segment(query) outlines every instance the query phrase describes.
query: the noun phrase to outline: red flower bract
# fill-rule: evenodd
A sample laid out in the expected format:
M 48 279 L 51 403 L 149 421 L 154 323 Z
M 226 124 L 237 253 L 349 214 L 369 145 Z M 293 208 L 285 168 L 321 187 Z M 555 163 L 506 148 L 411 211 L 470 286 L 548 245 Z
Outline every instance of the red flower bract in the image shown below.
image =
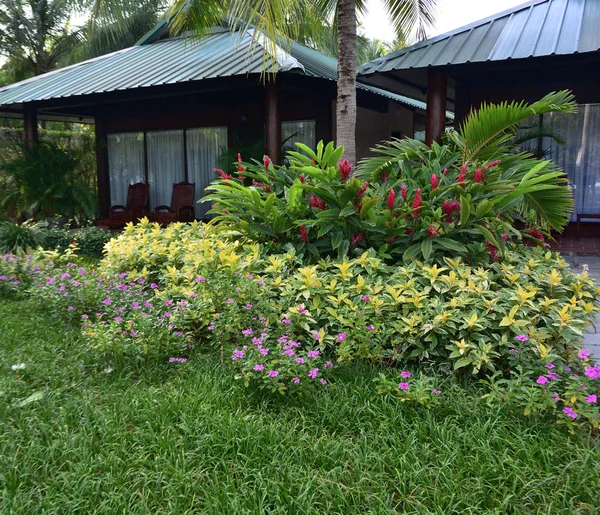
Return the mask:
M 501 162 L 500 160 L 496 160 L 494 161 L 489 163 L 485 165 L 485 168 L 486 170 L 496 166 L 500 164 Z
M 498 261 L 499 257 L 497 253 L 497 248 L 492 244 L 490 242 L 486 242 L 486 246 L 488 250 L 493 261 Z
M 437 175 L 433 174 L 432 173 L 430 180 L 432 190 L 437 188 L 438 183 L 438 179 Z
M 429 225 L 431 226 L 428 226 L 427 231 L 430 235 L 431 236 L 437 236 L 438 234 L 436 229 L 433 225 Z
M 460 202 L 455 200 L 456 201 L 445 201 L 442 206 L 444 213 L 446 221 L 450 222 L 450 223 L 454 221 L 453 218 L 454 213 L 460 211 Z
M 404 201 L 408 200 L 407 199 L 407 189 L 406 184 L 403 183 L 401 186 L 401 195 Z
M 365 193 L 369 186 L 369 182 L 365 182 L 361 188 L 359 190 L 356 195 L 356 199 L 361 199 L 363 198 Z
M 457 179 L 457 183 L 461 184 L 464 183 L 465 177 L 466 177 L 467 167 L 468 166 L 464 165 L 461 168 L 461 170 Z
M 237 166 L 238 172 L 242 172 L 246 169 L 240 164 L 239 163 L 238 168 Z M 238 153 L 237 158 L 238 158 L 238 162 L 241 163 L 242 162 L 241 153 Z
M 265 171 L 268 172 L 269 166 L 271 162 L 270 158 L 266 155 L 263 158 L 263 162 L 265 167 Z
M 325 201 L 314 195 L 312 195 L 310 199 L 310 203 L 311 207 L 323 210 L 325 209 L 326 205 Z
M 306 243 L 308 243 L 309 240 L 308 235 L 306 229 L 304 225 L 302 225 L 299 227 L 301 238 L 301 240 Z
M 360 232 L 356 234 L 352 236 L 351 235 L 351 240 L 353 243 L 357 243 L 361 242 L 364 238 L 364 235 Z
M 304 184 L 306 180 L 303 174 L 299 176 L 299 178 L 300 182 Z
M 394 189 L 390 189 L 390 190 L 387 197 L 387 204 L 390 211 L 392 213 L 395 205 L 396 197 L 396 193 Z
M 484 179 L 485 174 L 483 169 L 478 168 L 475 173 L 474 176 L 474 182 L 477 183 L 482 183 Z
M 264 183 L 260 182 L 257 181 L 253 179 L 252 182 L 253 185 L 259 187 L 263 188 L 266 193 L 270 193 L 271 191 L 268 185 Z
M 347 181 L 351 174 L 352 170 L 352 165 L 347 161 L 349 160 L 345 159 L 339 163 L 340 182 L 344 183 Z
M 422 204 L 421 195 L 421 189 L 419 188 L 418 187 L 413 201 L 411 206 L 413 210 L 412 217 L 417 217 L 419 213 L 419 209 Z
M 228 174 L 222 170 L 220 169 L 215 168 L 214 171 L 220 175 L 223 180 L 231 180 L 233 179 L 232 175 Z

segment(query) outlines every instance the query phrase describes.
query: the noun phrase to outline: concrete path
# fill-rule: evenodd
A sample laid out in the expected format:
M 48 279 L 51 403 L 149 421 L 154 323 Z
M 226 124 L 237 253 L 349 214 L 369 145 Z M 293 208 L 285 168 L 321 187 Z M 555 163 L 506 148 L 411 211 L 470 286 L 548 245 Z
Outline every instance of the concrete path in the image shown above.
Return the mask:
M 563 254 L 564 258 L 569 264 L 574 272 L 581 273 L 585 264 L 587 265 L 589 274 L 600 283 L 600 255 Z M 600 362 L 600 313 L 597 313 L 595 327 L 594 325 L 589 328 L 589 333 L 585 335 L 584 344 L 584 348 L 590 350 L 593 357 L 597 362 Z

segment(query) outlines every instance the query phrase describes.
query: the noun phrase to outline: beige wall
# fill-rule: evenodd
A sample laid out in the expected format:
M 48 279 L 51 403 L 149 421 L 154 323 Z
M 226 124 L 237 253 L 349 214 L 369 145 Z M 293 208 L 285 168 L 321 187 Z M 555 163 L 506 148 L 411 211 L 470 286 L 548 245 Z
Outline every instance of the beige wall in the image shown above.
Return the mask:
M 358 106 L 357 115 L 356 144 L 357 160 L 373 155 L 369 150 L 378 143 L 388 140 L 391 136 L 392 132 L 399 132 L 402 137 L 413 137 L 413 126 L 414 112 L 409 109 L 390 101 L 388 108 L 388 113 L 382 113 L 364 108 Z

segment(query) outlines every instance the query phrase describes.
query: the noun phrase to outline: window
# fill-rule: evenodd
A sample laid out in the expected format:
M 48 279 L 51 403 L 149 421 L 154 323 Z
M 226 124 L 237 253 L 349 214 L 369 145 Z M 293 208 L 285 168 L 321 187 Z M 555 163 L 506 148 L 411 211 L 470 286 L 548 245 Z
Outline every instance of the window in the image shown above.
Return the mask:
M 550 138 L 543 138 L 543 149 L 548 153 L 548 157 L 557 163 L 568 174 L 573 192 L 575 204 L 572 220 L 576 220 L 577 213 L 594 214 L 600 214 L 600 104 L 588 104 L 579 106 L 577 113 L 568 116 L 552 113 L 543 116 L 543 123 L 551 126 L 563 140 L 565 144 L 561 144 Z
M 173 184 L 186 180 L 195 184 L 195 202 L 202 198 L 206 186 L 216 178 L 214 171 L 220 157 L 227 148 L 227 127 L 209 127 L 185 130 L 177 130 L 123 133 L 108 134 L 108 153 L 111 201 L 111 205 L 125 204 L 129 184 L 147 181 L 150 185 L 150 210 L 160 205 L 170 205 Z M 203 217 L 210 208 L 207 204 L 194 205 L 197 217 Z M 145 160 L 145 151 L 147 156 L 147 164 Z
M 282 122 L 281 127 L 282 149 L 283 153 L 284 153 L 290 150 L 298 151 L 299 150 L 294 143 L 299 142 L 308 146 L 309 148 L 314 149 L 316 145 L 316 120 L 302 120 L 300 121 L 292 121 Z
M 159 131 L 147 133 L 148 179 L 150 186 L 150 210 L 160 205 L 170 205 L 173 184 L 185 180 L 184 148 L 183 141 L 183 130 L 176 131 Z
M 187 156 L 189 181 L 195 183 L 195 203 L 204 196 L 204 189 L 217 177 L 214 171 L 221 155 L 227 148 L 227 127 L 209 127 L 205 128 L 192 129 L 186 131 L 187 142 Z M 211 208 L 208 203 L 195 204 L 196 217 L 201 218 L 206 216 L 206 212 Z
M 110 201 L 111 205 L 122 205 L 126 204 L 128 185 L 145 181 L 144 146 L 144 132 L 129 133 L 109 134 L 107 139 L 108 141 L 108 163 L 109 167 Z

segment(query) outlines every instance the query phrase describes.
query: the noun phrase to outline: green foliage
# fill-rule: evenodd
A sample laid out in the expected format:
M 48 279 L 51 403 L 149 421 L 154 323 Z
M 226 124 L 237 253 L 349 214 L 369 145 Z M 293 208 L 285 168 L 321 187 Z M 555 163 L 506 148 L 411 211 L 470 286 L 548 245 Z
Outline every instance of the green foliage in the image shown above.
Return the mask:
M 150 513 L 163 515 L 177 513 L 276 513 L 301 514 L 430 513 L 577 513 L 591 515 L 597 512 L 600 448 L 588 435 L 570 435 L 548 419 L 525 418 L 518 412 L 482 402 L 482 388 L 435 375 L 442 391 L 442 405 L 429 411 L 374 394 L 373 380 L 380 372 L 360 363 L 339 372 L 333 385 L 314 396 L 280 398 L 263 392 L 247 395 L 229 363 L 221 363 L 216 355 L 195 353 L 187 363 L 163 363 L 132 370 L 114 365 L 109 367 L 80 343 L 80 331 L 49 318 L 45 307 L 33 301 L 0 301 L 0 350 L 2 402 L 0 406 L 0 470 L 4 471 L 0 511 L 4 513 Z M 41 398 L 22 406 L 35 393 Z M 209 470 L 211 479 L 199 481 Z M 14 371 L 10 367 L 21 364 L 25 367 Z
M 75 245 L 77 254 L 83 256 L 100 259 L 103 255 L 105 246 L 115 235 L 111 233 L 93 228 L 83 228 L 75 231 L 71 231 L 66 229 L 50 229 L 38 228 L 39 244 L 43 249 L 50 250 L 56 250 L 63 252 L 70 246 Z
M 16 209 L 17 217 L 42 218 L 60 214 L 70 216 L 89 217 L 94 213 L 96 206 L 94 194 L 87 186 L 80 183 L 77 172 L 80 158 L 71 152 L 60 148 L 54 144 L 40 142 L 32 148 L 22 146 L 20 155 L 1 164 L 0 171 L 6 178 L 6 194 L 0 206 L 3 210 Z
M 293 244 L 300 254 L 309 254 L 315 257 L 357 255 L 369 248 L 375 249 L 382 258 L 393 262 L 418 258 L 428 261 L 441 256 L 468 255 L 475 262 L 482 260 L 481 245 L 486 244 L 491 259 L 496 260 L 504 252 L 506 240 L 534 236 L 543 243 L 545 228 L 561 228 L 567 222 L 572 206 L 572 193 L 564 183 L 564 174 L 549 161 L 540 161 L 522 154 L 517 158 L 507 158 L 505 165 L 498 161 L 458 165 L 459 155 L 449 145 L 428 147 L 417 140 L 393 141 L 376 149 L 386 157 L 367 159 L 356 178 L 350 176 L 347 162 L 340 162 L 344 149 L 319 143 L 316 152 L 301 144 L 297 145 L 305 153 L 289 152 L 289 167 L 276 167 L 257 163 L 243 163 L 237 177 L 224 176 L 210 186 L 205 201 L 213 202 L 214 221 L 224 232 L 243 235 L 255 241 L 269 244 L 274 251 L 285 249 L 287 244 Z M 516 221 L 527 221 L 525 232 L 516 229 Z M 240 175 L 253 181 L 249 187 L 240 179 Z M 369 176 L 370 183 L 357 178 Z
M 0 253 L 16 253 L 20 251 L 25 251 L 36 247 L 39 243 L 39 235 L 34 225 L 29 222 L 18 224 L 6 221 L 7 222 L 0 222 Z
M 395 379 L 388 378 L 386 374 L 382 373 L 373 380 L 377 387 L 377 394 L 389 396 L 398 400 L 403 403 L 432 408 L 440 405 L 442 392 L 437 386 L 439 382 L 438 378 L 423 374 L 421 370 L 417 376 L 406 370 L 400 373 Z

